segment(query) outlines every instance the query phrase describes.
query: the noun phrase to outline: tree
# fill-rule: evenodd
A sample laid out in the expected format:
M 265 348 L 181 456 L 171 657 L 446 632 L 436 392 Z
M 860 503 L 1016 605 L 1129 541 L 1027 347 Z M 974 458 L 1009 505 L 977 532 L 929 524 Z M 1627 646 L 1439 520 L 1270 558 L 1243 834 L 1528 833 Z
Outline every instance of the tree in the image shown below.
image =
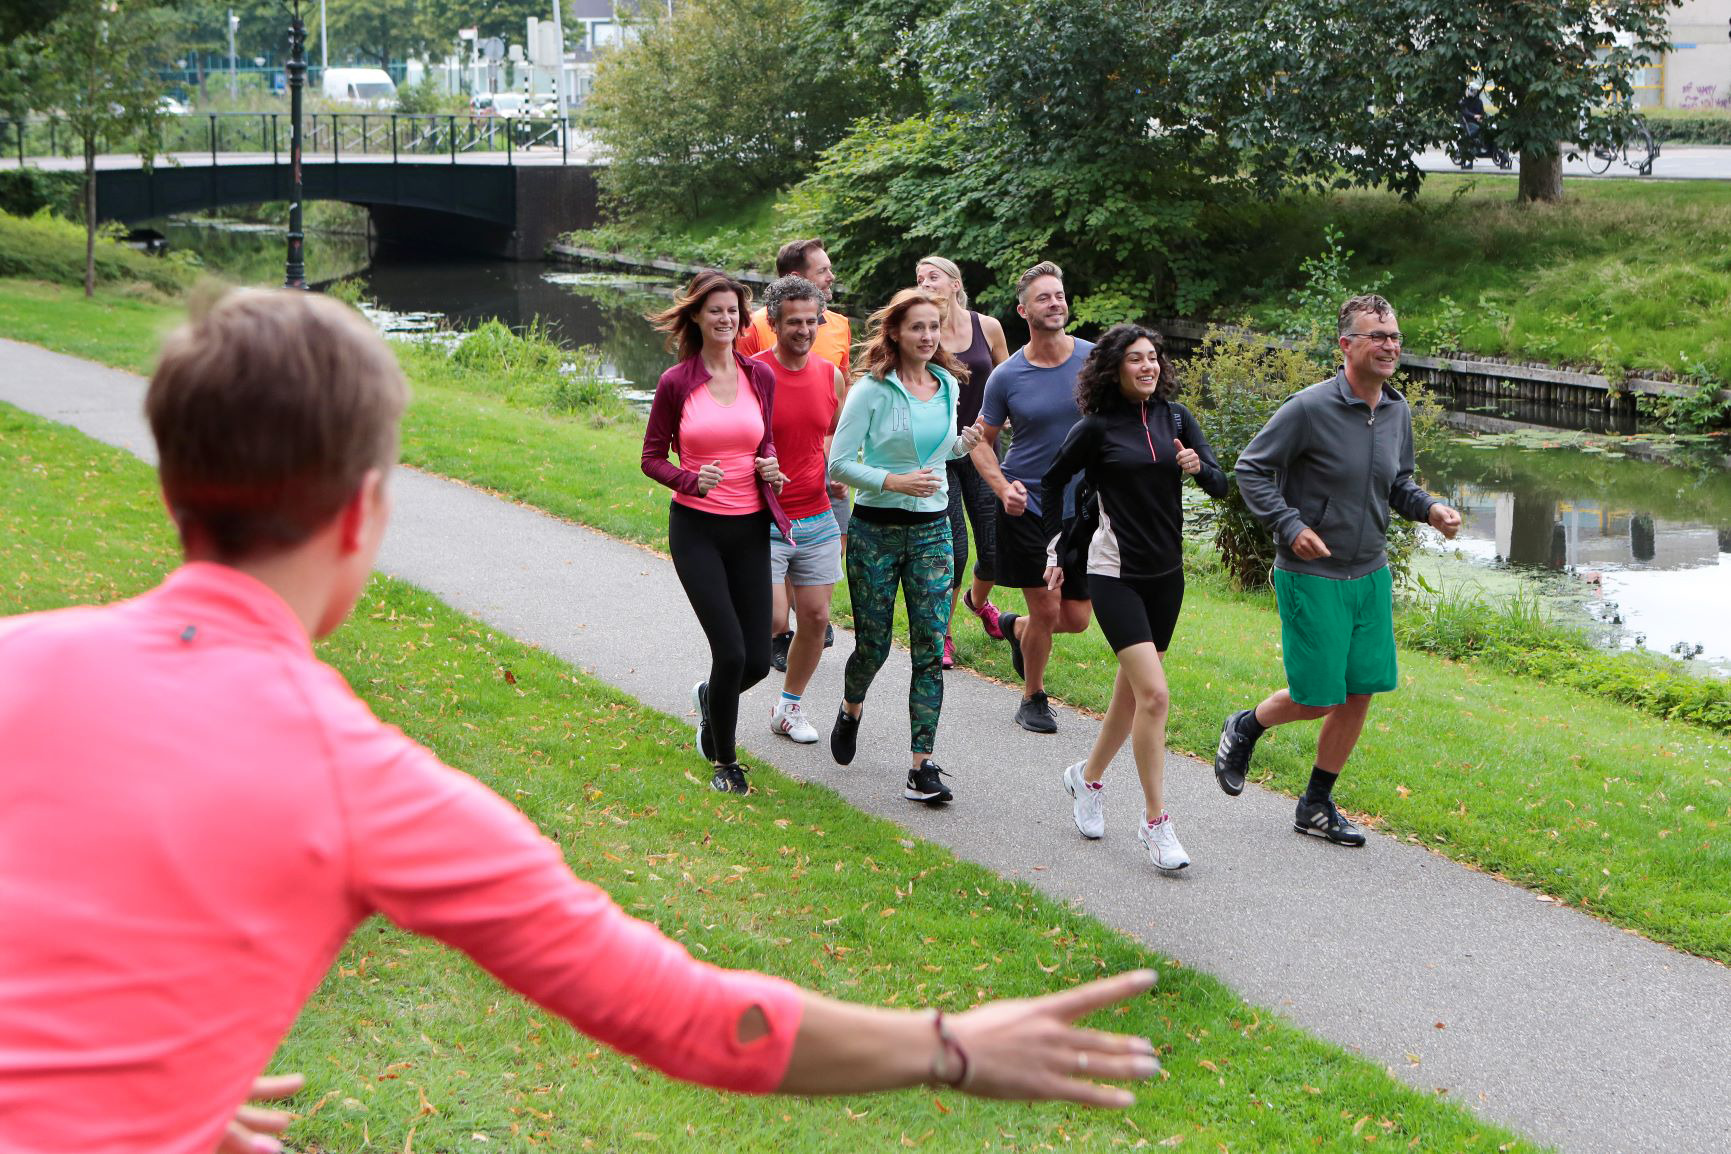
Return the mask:
M 342 0 L 328 5 L 327 16 L 331 23 L 331 43 L 343 45 L 355 56 L 376 61 L 380 67 L 386 67 L 393 59 L 401 59 L 408 51 L 421 49 L 428 41 L 422 2 L 418 0 Z
M 604 53 L 585 112 L 586 122 L 610 157 L 602 184 L 615 208 L 653 218 L 686 219 L 791 184 L 812 168 L 820 152 L 842 136 L 853 118 L 867 108 L 856 73 L 837 65 L 837 57 L 812 45 L 816 31 L 802 0 L 691 0 L 645 26 L 635 41 Z
M 93 296 L 95 277 L 95 238 L 97 223 L 95 161 L 101 146 L 134 148 L 148 167 L 158 150 L 162 86 L 157 72 L 172 57 L 172 30 L 177 22 L 170 12 L 131 0 L 73 0 L 42 35 L 42 63 L 38 96 L 42 103 L 55 109 L 81 143 L 84 162 L 84 209 L 86 229 L 85 296 Z
M 1413 155 L 1459 137 L 1457 106 L 1473 77 L 1490 82 L 1499 142 L 1521 155 L 1521 200 L 1559 200 L 1562 155 L 1577 143 L 1620 141 L 1633 115 L 1632 76 L 1668 42 L 1666 12 L 1682 0 L 1395 0 L 1370 7 L 1333 0 L 1200 0 L 1192 17 L 1210 32 L 1189 39 L 1177 67 L 1193 77 L 1200 115 L 1242 149 L 1248 170 L 1269 193 L 1294 184 L 1382 186 L 1413 196 L 1423 180 Z

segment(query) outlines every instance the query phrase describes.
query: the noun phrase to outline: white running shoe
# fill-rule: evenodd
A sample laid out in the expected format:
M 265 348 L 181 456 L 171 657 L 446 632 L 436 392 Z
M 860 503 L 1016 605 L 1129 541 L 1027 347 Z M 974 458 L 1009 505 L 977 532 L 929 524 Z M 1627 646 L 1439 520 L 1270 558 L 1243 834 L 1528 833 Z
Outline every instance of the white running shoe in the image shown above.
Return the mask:
M 782 700 L 773 708 L 770 723 L 771 733 L 785 736 L 799 744 L 813 744 L 819 740 L 819 735 L 803 714 L 802 703 Z
M 1091 788 L 1085 780 L 1083 774 L 1085 762 L 1078 762 L 1064 769 L 1063 784 L 1074 800 L 1073 809 L 1074 822 L 1083 836 L 1090 839 L 1101 839 L 1105 831 L 1105 822 L 1103 810 L 1103 788 Z
M 1177 837 L 1172 819 L 1167 814 L 1156 824 L 1150 825 L 1144 821 L 1139 823 L 1138 837 L 1146 849 L 1151 863 L 1162 870 L 1175 871 L 1185 869 L 1190 863 L 1190 859 Z

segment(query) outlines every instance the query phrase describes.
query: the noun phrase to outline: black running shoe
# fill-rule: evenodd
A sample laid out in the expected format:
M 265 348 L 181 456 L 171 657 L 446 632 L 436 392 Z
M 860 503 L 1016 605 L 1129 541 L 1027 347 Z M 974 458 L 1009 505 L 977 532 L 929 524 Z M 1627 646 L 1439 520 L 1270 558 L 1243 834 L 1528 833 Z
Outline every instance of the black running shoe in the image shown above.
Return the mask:
M 1295 831 L 1322 837 L 1338 845 L 1360 847 L 1366 843 L 1366 837 L 1362 830 L 1340 814 L 1332 800 L 1312 801 L 1302 798 L 1298 801 L 1294 821 Z
M 1213 764 L 1214 771 L 1221 789 L 1230 796 L 1239 796 L 1244 788 L 1255 740 L 1244 735 L 1239 728 L 1240 722 L 1252 712 L 1241 710 L 1229 716 L 1223 725 Z
M 825 649 L 833 647 L 835 642 L 835 636 L 833 623 L 826 624 L 824 644 Z
M 786 673 L 788 654 L 794 635 L 791 631 L 772 636 L 770 661 L 776 671 Z
M 1018 678 L 1025 679 L 1024 660 L 1021 644 L 1015 633 L 1015 624 L 1021 615 L 1011 612 L 1005 612 L 1000 615 L 1000 627 L 1010 647 L 1013 668 Z
M 848 766 L 855 757 L 860 718 L 849 715 L 844 708 L 838 708 L 838 713 L 832 729 L 830 741 L 833 759 L 840 765 Z
M 716 766 L 710 783 L 712 788 L 718 792 L 744 794 L 750 793 L 750 787 L 745 776 L 745 770 L 737 763 Z
M 715 756 L 713 737 L 710 724 L 708 704 L 708 689 L 706 681 L 700 681 L 692 688 L 692 700 L 699 717 L 698 732 L 698 741 L 700 752 L 706 761 L 713 761 Z
M 1029 732 L 1044 734 L 1051 734 L 1057 732 L 1056 718 L 1049 704 L 1047 694 L 1043 692 L 1037 692 L 1022 700 L 1015 715 L 1015 720 L 1018 725 Z
M 942 783 L 940 776 L 945 774 L 941 767 L 929 759 L 923 759 L 919 768 L 910 771 L 904 791 L 904 798 L 933 804 L 950 802 L 953 796 L 951 790 Z

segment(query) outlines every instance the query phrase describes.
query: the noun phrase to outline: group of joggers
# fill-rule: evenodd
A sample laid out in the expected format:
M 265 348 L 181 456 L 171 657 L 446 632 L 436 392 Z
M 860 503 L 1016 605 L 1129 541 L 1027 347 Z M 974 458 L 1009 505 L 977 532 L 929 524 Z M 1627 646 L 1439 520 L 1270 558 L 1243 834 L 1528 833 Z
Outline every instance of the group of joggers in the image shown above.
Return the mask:
M 670 488 L 669 553 L 711 649 L 710 674 L 693 688 L 700 748 L 719 792 L 750 791 L 735 747 L 740 695 L 777 667 L 786 675 L 769 727 L 800 744 L 820 740 L 802 698 L 832 633 L 829 602 L 845 567 L 856 637 L 830 733 L 831 756 L 842 766 L 855 760 L 868 688 L 890 652 L 898 587 L 905 605 L 912 672 L 908 700 L 912 739 L 904 797 L 931 804 L 953 799 L 933 754 L 946 670 L 956 660 L 949 625 L 959 602 L 1007 646 L 1024 691 L 1013 720 L 1035 734 L 1058 730 L 1043 684 L 1056 634 L 1084 632 L 1095 619 L 1119 661 L 1110 705 L 1089 755 L 1061 772 L 1081 834 L 1104 836 L 1104 773 L 1129 740 L 1145 797 L 1137 834 L 1154 866 L 1174 871 L 1190 864 L 1162 801 L 1168 694 L 1164 663 L 1184 598 L 1181 484 L 1187 475 L 1215 499 L 1229 486 L 1197 416 L 1173 398 L 1177 383 L 1160 334 L 1135 324 L 1113 325 L 1094 344 L 1072 335 L 1062 270 L 1042 261 L 1017 279 L 1016 305 L 1030 338 L 1011 355 L 999 322 L 969 309 L 959 267 L 935 254 L 916 263 L 915 282 L 872 315 L 856 351 L 848 318 L 828 307 L 835 276 L 821 240 L 786 244 L 757 313 L 746 286 L 718 271 L 699 272 L 655 319 L 680 361 L 659 379 L 642 448 L 643 471 Z M 1389 381 L 1399 366 L 1401 337 L 1389 302 L 1369 294 L 1345 301 L 1337 318 L 1342 371 L 1291 396 L 1242 452 L 1234 469 L 1244 502 L 1272 533 L 1287 687 L 1224 720 L 1213 768 L 1223 791 L 1241 794 L 1256 740 L 1271 726 L 1322 717 L 1313 773 L 1294 815 L 1294 828 L 1343 845 L 1363 845 L 1365 835 L 1335 807 L 1331 790 L 1361 732 L 1372 695 L 1397 686 L 1386 536 L 1390 510 L 1453 536 L 1461 517 L 1415 483 L 1410 409 Z M 1020 589 L 1027 613 L 999 612 L 989 598 L 995 585 Z M 968 581 L 969 523 L 976 548 Z

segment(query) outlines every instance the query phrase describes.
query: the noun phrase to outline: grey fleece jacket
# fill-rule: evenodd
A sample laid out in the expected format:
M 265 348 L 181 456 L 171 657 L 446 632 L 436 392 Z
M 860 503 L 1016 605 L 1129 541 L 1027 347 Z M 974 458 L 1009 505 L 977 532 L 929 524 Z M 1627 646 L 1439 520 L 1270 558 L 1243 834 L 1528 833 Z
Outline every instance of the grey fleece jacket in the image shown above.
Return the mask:
M 1234 471 L 1246 506 L 1276 538 L 1276 568 L 1336 579 L 1354 579 L 1374 572 L 1386 564 L 1386 537 L 1391 509 L 1411 521 L 1424 522 L 1437 500 L 1413 481 L 1414 455 L 1410 408 L 1401 394 L 1385 384 L 1375 412 L 1354 394 L 1343 373 L 1291 395 L 1239 456 Z M 1312 560 L 1298 559 L 1290 547 L 1305 526 L 1316 531 L 1332 555 Z

